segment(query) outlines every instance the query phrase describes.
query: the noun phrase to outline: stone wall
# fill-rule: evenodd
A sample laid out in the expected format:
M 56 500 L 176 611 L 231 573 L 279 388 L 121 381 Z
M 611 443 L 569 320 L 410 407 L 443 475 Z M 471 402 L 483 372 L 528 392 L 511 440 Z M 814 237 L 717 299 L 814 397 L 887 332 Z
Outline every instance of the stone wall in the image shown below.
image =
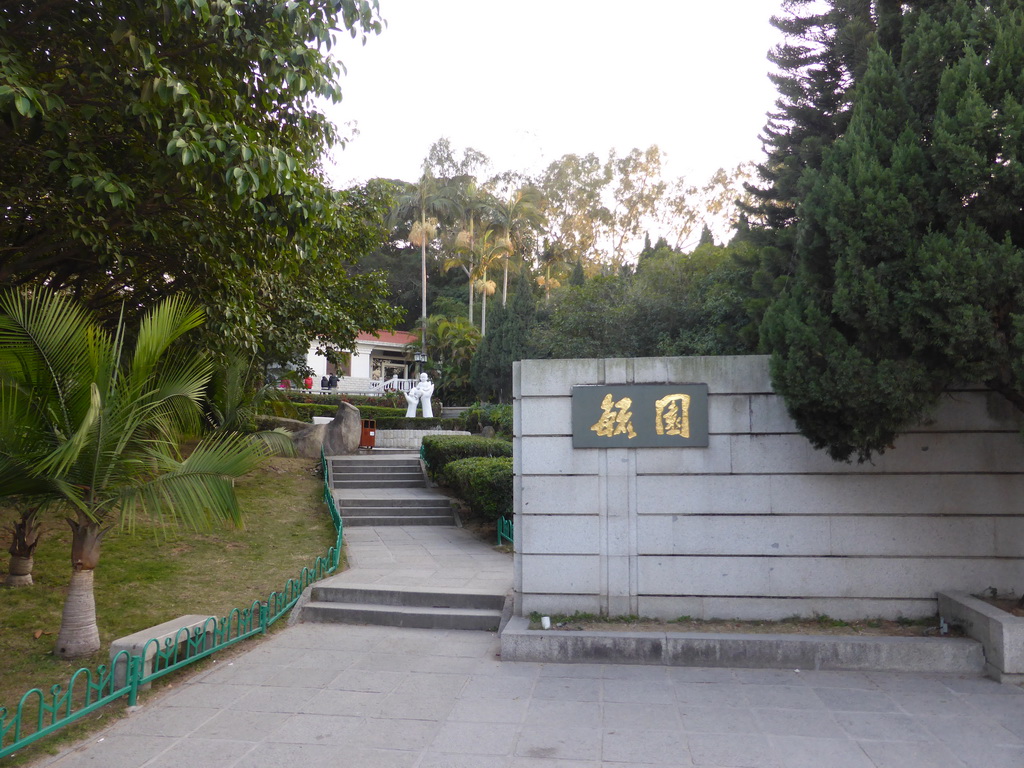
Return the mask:
M 530 361 L 515 364 L 515 511 L 517 612 L 633 614 L 657 617 L 772 619 L 823 614 L 838 618 L 919 617 L 935 614 L 937 590 L 979 592 L 993 586 L 1001 591 L 1024 590 L 1024 448 L 1018 415 L 1002 398 L 976 389 L 946 394 L 931 421 L 899 439 L 895 446 L 869 464 L 836 463 L 798 434 L 780 397 L 772 393 L 766 356 Z M 579 384 L 707 383 L 709 390 L 709 447 L 703 448 L 573 449 L 571 433 L 571 388 Z

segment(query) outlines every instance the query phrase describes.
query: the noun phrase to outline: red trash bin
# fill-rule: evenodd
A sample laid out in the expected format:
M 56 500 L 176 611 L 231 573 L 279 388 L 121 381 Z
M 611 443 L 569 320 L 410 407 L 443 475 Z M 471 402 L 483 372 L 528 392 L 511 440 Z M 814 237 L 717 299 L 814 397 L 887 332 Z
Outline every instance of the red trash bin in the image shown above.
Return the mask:
M 364 419 L 362 422 L 361 435 L 359 448 L 371 449 L 375 447 L 375 435 L 376 429 L 375 424 L 375 420 L 368 420 Z

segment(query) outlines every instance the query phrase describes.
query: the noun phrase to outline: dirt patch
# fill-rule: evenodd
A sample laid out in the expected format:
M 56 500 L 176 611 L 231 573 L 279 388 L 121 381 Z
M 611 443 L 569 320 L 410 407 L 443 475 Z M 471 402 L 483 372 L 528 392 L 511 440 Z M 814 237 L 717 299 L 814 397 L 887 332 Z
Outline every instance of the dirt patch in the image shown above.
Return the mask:
M 718 633 L 743 634 L 790 634 L 836 636 L 941 636 L 938 619 L 915 621 L 868 620 L 847 622 L 826 616 L 809 619 L 788 619 L 779 621 L 695 620 L 684 617 L 678 620 L 666 621 L 633 617 L 609 618 L 576 615 L 552 617 L 552 630 L 563 631 Z M 530 629 L 541 629 L 540 616 L 531 616 Z M 961 637 L 961 633 L 952 630 L 946 637 Z
M 1004 596 L 976 595 L 977 598 L 1005 612 L 1017 617 L 1024 617 L 1024 608 L 1021 604 L 1022 598 L 1014 596 Z

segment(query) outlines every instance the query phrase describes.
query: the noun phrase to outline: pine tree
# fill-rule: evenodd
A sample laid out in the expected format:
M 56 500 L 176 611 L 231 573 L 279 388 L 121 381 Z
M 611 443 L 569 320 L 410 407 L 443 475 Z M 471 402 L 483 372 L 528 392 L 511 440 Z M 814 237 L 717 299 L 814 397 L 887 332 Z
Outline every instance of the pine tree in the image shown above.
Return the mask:
M 1017 3 L 961 4 L 935 3 L 931 12 L 918 12 L 903 19 L 899 59 L 875 45 L 856 97 L 848 131 L 824 154 L 821 168 L 803 173 L 794 242 L 798 271 L 785 296 L 769 310 L 762 330 L 773 353 L 772 377 L 802 432 L 836 459 L 865 458 L 884 451 L 898 435 L 925 417 L 943 390 L 955 382 L 983 382 L 1024 411 L 1024 222 L 1020 207 L 1024 182 L 1017 170 L 1024 150 L 1024 49 L 1024 11 Z

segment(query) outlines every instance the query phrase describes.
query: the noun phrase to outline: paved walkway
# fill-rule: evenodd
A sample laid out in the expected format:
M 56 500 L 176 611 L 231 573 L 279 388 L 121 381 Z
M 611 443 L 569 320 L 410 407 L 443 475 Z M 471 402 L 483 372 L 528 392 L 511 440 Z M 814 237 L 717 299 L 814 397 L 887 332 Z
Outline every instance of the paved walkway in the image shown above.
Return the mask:
M 1019 768 L 1024 767 L 1024 689 L 974 677 L 781 670 L 707 669 L 617 665 L 502 663 L 495 633 L 302 623 L 283 630 L 166 692 L 145 696 L 136 712 L 71 751 L 35 764 L 60 768 L 179 768 L 186 765 L 231 768 L 659 768 L 702 766 L 709 768 Z M 347 529 L 353 569 L 332 579 L 440 586 L 447 581 L 463 586 L 503 579 L 511 585 L 511 559 L 456 528 Z

